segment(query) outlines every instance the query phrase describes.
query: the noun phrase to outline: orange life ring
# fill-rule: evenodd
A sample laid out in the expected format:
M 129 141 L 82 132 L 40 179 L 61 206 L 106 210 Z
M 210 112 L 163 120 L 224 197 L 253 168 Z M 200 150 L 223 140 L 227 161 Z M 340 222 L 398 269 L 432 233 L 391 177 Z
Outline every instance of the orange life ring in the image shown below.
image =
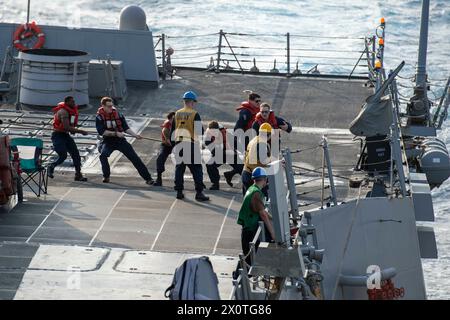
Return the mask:
M 45 35 L 42 31 L 36 24 L 33 20 L 33 22 L 29 24 L 23 24 L 18 27 L 14 33 L 13 40 L 14 47 L 21 51 L 29 49 L 37 49 L 42 48 L 45 42 Z M 20 42 L 24 39 L 29 38 L 37 35 L 38 40 L 36 44 L 31 48 L 27 48 Z

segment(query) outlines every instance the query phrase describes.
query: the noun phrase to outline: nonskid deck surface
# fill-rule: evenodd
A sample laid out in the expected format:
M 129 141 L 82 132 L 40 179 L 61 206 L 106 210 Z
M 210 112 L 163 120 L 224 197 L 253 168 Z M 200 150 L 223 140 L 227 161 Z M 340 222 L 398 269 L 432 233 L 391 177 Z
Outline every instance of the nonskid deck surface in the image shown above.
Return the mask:
M 242 199 L 239 176 L 235 176 L 233 189 L 221 181 L 221 191 L 206 191 L 212 201 L 200 204 L 194 200 L 193 182 L 188 169 L 185 176 L 186 199 L 176 200 L 173 188 L 174 164 L 168 159 L 162 187 L 151 187 L 146 185 L 126 158 L 115 152 L 110 159 L 112 169 L 111 184 L 102 184 L 97 149 L 92 147 L 90 155 L 84 159 L 83 168 L 89 179 L 87 183 L 75 183 L 71 166 L 56 170 L 55 180 L 50 180 L 49 194 L 38 199 L 27 191 L 26 201 L 10 211 L 4 209 L 0 216 L 0 298 L 33 299 L 161 299 L 164 290 L 170 283 L 175 268 L 190 254 L 201 254 L 210 256 L 219 279 L 222 298 L 228 298 L 231 287 L 231 273 L 235 268 L 240 250 L 240 227 L 235 222 Z M 330 145 L 331 161 L 335 166 L 333 173 L 344 177 L 350 174 L 358 152 L 358 143 L 348 144 L 353 139 L 346 128 L 372 89 L 364 88 L 364 82 L 329 79 L 286 79 L 278 77 L 269 77 L 216 74 L 194 71 L 182 71 L 178 73 L 182 79 L 163 82 L 160 89 L 154 90 L 133 85 L 129 87 L 130 96 L 121 108 L 131 121 L 137 123 L 136 130 L 144 136 L 158 138 L 163 114 L 179 105 L 179 95 L 187 89 L 194 89 L 202 98 L 198 108 L 205 123 L 216 118 L 230 128 L 237 115 L 235 108 L 244 98 L 242 89 L 251 89 L 260 93 L 272 105 L 274 110 L 295 126 L 292 134 L 282 134 L 282 147 L 309 150 L 293 155 L 294 165 L 311 169 L 318 169 L 322 163 L 321 149 L 317 147 L 323 134 L 327 134 Z M 317 173 L 301 171 L 295 182 L 313 181 L 298 187 L 300 203 L 304 203 L 306 209 L 320 205 L 320 180 Z M 130 140 L 138 154 L 154 176 L 159 143 L 146 140 Z M 335 178 L 339 202 L 354 196 L 345 179 Z M 90 118 L 97 108 L 92 106 L 82 110 Z M 86 128 L 95 134 L 92 121 L 86 121 Z M 210 184 L 204 167 L 204 182 L 208 188 Z M 231 167 L 225 165 L 220 168 L 221 173 Z M 27 112 L 35 112 L 37 108 L 25 108 Z
M 49 195 L 38 199 L 27 193 L 29 200 L 0 216 L 0 298 L 14 298 L 13 291 L 17 290 L 16 299 L 138 299 L 145 298 L 162 299 L 163 289 L 169 285 L 174 271 L 186 257 L 198 254 L 210 256 L 221 281 L 222 296 L 226 299 L 231 289 L 231 273 L 236 266 L 240 245 L 240 231 L 235 221 L 239 204 L 234 194 L 211 195 L 212 203 L 202 204 L 194 203 L 194 191 L 186 191 L 186 200 L 176 200 L 171 193 L 159 188 L 140 187 L 125 189 L 119 186 L 101 187 L 100 182 L 93 182 L 83 186 L 67 181 L 68 186 L 50 186 Z M 73 290 L 67 287 L 66 280 L 80 272 L 81 289 Z M 20 281 L 20 274 L 25 277 Z

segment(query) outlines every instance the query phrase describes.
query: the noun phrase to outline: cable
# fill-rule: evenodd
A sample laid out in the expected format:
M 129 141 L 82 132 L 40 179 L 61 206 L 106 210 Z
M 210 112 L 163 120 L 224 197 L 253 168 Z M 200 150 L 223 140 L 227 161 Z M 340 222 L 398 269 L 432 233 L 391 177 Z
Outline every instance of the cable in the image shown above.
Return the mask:
M 345 243 L 341 259 L 339 264 L 339 268 L 337 273 L 335 285 L 332 294 L 331 300 L 335 300 L 335 296 L 337 289 L 339 285 L 340 277 L 342 270 L 344 262 L 345 255 L 347 251 L 354 224 L 356 220 L 357 212 L 358 212 L 358 208 L 361 196 L 361 192 L 363 185 L 363 183 L 360 184 L 358 195 L 353 213 L 352 218 L 350 225 L 350 227 L 345 240 Z
M 206 37 L 220 34 L 218 33 L 212 33 L 208 34 L 203 34 L 191 35 L 175 36 L 166 36 L 167 39 L 171 39 L 184 38 L 191 38 L 202 37 Z

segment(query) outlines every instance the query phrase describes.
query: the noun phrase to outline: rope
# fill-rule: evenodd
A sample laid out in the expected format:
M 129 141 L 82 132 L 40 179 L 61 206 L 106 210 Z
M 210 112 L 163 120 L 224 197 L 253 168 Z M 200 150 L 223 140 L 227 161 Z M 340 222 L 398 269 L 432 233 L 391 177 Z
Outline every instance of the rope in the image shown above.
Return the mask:
M 290 34 L 290 37 L 305 38 L 329 39 L 334 39 L 355 40 L 363 40 L 366 38 L 359 37 L 337 36 L 328 36 L 308 35 L 294 34 Z M 238 33 L 230 32 L 229 34 L 227 31 L 226 35 L 244 36 L 259 37 L 286 37 L 286 34 L 258 34 Z
M 203 63 L 209 64 L 209 61 L 191 61 L 193 62 L 188 62 L 184 63 L 182 62 L 176 65 L 173 65 L 174 67 L 179 66 L 187 65 L 202 64 L 202 63 L 205 64 Z
M 217 49 L 217 46 L 208 46 L 210 47 L 205 47 L 189 48 L 176 48 L 176 52 L 180 52 L 191 51 L 200 50 L 213 49 Z
M 397 77 L 401 79 L 409 80 L 414 79 L 415 75 L 414 75 L 407 77 L 406 76 L 404 77 L 398 74 L 397 73 Z
M 177 60 L 190 59 L 194 58 L 209 57 L 217 54 L 217 52 L 212 52 L 214 53 L 209 53 L 198 55 L 194 55 L 179 57 L 172 57 L 171 60 Z
M 434 79 L 428 78 L 429 81 L 443 82 L 449 80 L 444 78 L 442 79 Z
M 322 199 L 317 201 L 306 203 L 300 204 L 297 206 L 301 207 L 305 207 L 310 206 L 317 203 L 321 203 L 322 201 Z M 330 200 L 331 200 L 331 196 L 329 196 L 323 199 L 324 202 Z
M 218 32 L 216 33 L 203 34 L 191 35 L 175 36 L 166 36 L 167 39 L 171 39 L 184 38 L 191 38 L 202 37 L 206 37 L 220 34 Z
M 309 148 L 299 149 L 291 151 L 289 152 L 292 154 L 299 153 L 301 152 L 317 149 L 322 147 L 319 145 L 317 146 L 311 147 Z
M 335 300 L 335 296 L 337 289 L 339 285 L 340 276 L 342 271 L 345 255 L 347 251 L 354 224 L 357 215 L 358 209 L 359 204 L 361 196 L 361 192 L 363 185 L 362 183 L 359 188 L 359 190 L 357 200 L 353 212 L 349 230 L 347 234 L 343 251 L 342 256 L 340 261 L 335 284 L 333 291 L 331 300 Z

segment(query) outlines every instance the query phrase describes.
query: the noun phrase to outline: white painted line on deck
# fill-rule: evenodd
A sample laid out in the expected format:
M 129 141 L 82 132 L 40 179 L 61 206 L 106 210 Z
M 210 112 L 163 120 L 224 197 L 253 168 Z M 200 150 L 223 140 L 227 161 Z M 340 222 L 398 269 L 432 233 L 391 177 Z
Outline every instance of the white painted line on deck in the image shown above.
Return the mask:
M 178 199 L 175 199 L 170 208 L 159 230 L 156 237 L 155 238 L 153 242 L 150 250 L 153 250 L 160 235 L 171 213 Z
M 222 223 L 218 236 L 216 240 L 212 254 L 214 255 L 216 252 L 219 241 L 224 227 L 225 222 L 230 210 L 232 205 L 235 198 L 235 196 L 233 196 L 228 207 Z
M 43 225 L 49 217 L 56 209 L 57 207 L 64 199 L 74 188 L 75 187 L 72 187 L 64 194 L 54 206 L 49 213 L 35 230 L 26 241 L 25 243 L 29 243 L 29 242 L 31 239 Z
M 112 208 L 110 210 L 108 214 L 105 218 L 101 225 L 91 240 L 88 246 L 91 246 L 94 241 L 106 223 L 106 222 L 114 210 L 125 194 L 126 194 L 127 190 L 125 190 L 114 204 Z

